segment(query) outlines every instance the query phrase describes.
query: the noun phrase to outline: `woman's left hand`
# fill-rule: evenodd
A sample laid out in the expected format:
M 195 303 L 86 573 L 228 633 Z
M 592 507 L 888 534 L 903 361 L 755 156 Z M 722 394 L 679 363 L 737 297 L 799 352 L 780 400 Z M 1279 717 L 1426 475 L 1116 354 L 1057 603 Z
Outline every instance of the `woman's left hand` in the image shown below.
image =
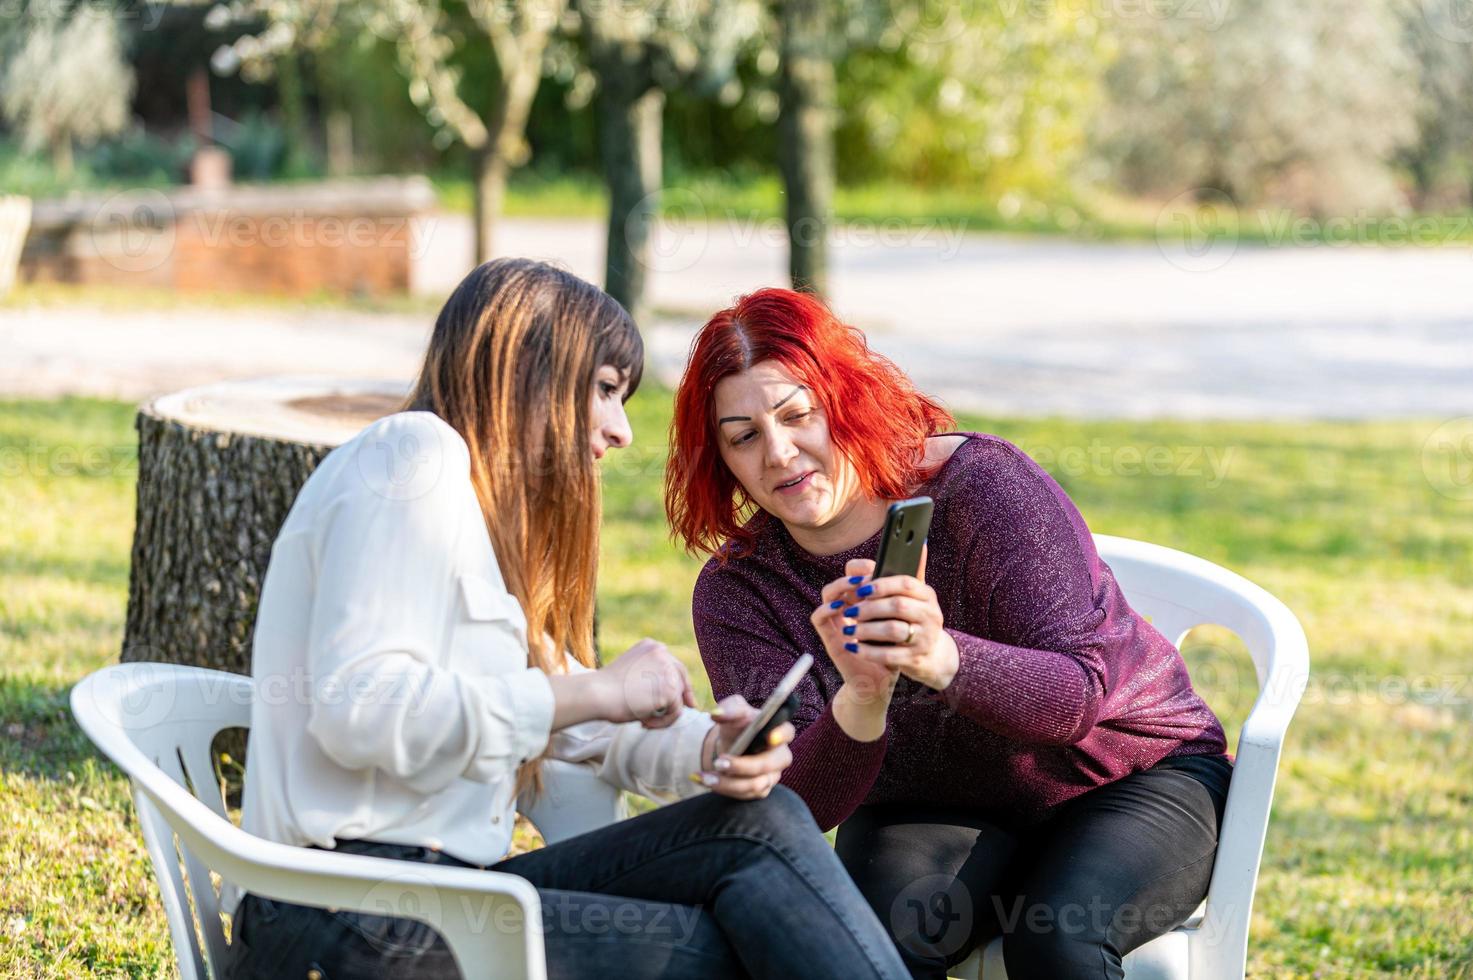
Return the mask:
M 722 700 L 711 716 L 716 722 L 702 746 L 701 759 L 703 771 L 692 775 L 692 779 L 710 788 L 713 792 L 739 799 L 758 799 L 766 797 L 780 780 L 782 773 L 792 762 L 792 755 L 788 745 L 796 734 L 793 725 L 787 721 L 771 730 L 766 748 L 761 752 L 749 755 L 727 755 L 726 750 L 759 712 L 740 695 L 733 695 Z
M 919 683 L 938 691 L 943 690 L 950 684 L 959 667 L 959 652 L 954 639 L 944 629 L 944 621 L 935 590 L 923 581 L 925 562 L 923 557 L 919 576 L 888 576 L 867 582 L 856 589 L 857 616 L 846 619 L 855 629 L 845 638 L 847 642 L 858 647 L 852 654 L 895 669 Z

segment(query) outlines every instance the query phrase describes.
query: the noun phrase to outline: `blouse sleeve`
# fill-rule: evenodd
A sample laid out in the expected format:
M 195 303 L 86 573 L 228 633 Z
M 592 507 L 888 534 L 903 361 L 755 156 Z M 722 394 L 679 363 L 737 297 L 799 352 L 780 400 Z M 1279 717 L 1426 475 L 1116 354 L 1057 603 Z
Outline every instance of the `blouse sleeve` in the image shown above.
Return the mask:
M 714 723 L 708 714 L 686 708 L 670 726 L 649 730 L 637 722 L 617 723 L 593 720 L 562 728 L 551 736 L 549 755 L 565 761 L 595 765 L 599 778 L 619 788 L 665 803 L 706 792 L 706 788 L 688 778 L 700 769 L 702 744 Z M 589 670 L 569 658 L 570 670 L 577 672 Z

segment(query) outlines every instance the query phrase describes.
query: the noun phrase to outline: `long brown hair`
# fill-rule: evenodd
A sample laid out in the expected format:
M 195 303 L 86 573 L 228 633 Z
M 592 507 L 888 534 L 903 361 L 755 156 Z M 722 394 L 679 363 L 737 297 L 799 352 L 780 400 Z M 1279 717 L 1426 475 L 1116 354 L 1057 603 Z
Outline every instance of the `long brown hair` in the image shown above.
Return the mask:
M 530 664 L 550 674 L 564 671 L 564 650 L 588 667 L 596 666 L 593 626 L 601 503 L 599 483 L 590 450 L 590 394 L 596 370 L 610 364 L 628 377 L 627 399 L 636 390 L 642 373 L 644 345 L 628 312 L 605 292 L 560 268 L 527 259 L 497 259 L 478 266 L 457 286 L 438 315 L 421 371 L 404 409 L 435 412 L 464 438 L 470 451 L 471 477 L 506 585 L 526 614 Z M 535 762 L 519 774 L 519 789 L 536 780 Z

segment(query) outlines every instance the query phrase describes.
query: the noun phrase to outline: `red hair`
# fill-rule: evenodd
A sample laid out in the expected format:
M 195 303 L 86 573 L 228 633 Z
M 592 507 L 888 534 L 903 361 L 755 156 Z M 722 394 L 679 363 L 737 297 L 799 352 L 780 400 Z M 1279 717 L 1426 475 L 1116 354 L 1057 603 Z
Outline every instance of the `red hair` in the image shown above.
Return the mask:
M 892 361 L 869 349 L 863 333 L 843 323 L 814 295 L 769 287 L 739 298 L 735 305 L 712 316 L 693 341 L 689 362 L 676 392 L 670 432 L 671 457 L 665 473 L 665 505 L 672 533 L 691 552 L 728 556 L 749 551 L 756 531 L 746 520 L 756 507 L 723 461 L 716 446 L 714 391 L 719 382 L 769 359 L 778 362 L 805 386 L 825 414 L 834 448 L 854 466 L 862 492 L 875 499 L 902 499 L 922 482 L 925 438 L 955 426 L 955 420 L 939 403 L 921 393 Z

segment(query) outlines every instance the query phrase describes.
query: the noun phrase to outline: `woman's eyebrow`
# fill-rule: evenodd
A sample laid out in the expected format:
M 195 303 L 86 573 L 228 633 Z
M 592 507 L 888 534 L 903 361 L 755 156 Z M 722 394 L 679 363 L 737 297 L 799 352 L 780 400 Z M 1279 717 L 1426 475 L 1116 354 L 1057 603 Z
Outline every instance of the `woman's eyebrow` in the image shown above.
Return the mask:
M 775 411 L 788 401 L 795 395 L 801 391 L 806 390 L 806 386 L 799 385 L 791 392 L 773 406 L 770 410 Z M 751 417 L 743 416 L 734 416 L 732 417 L 724 417 L 719 420 L 718 424 L 723 424 L 733 421 L 751 421 Z

